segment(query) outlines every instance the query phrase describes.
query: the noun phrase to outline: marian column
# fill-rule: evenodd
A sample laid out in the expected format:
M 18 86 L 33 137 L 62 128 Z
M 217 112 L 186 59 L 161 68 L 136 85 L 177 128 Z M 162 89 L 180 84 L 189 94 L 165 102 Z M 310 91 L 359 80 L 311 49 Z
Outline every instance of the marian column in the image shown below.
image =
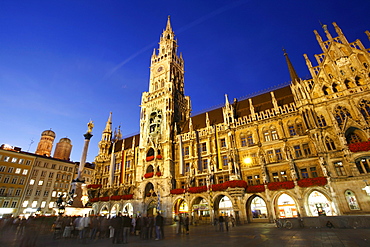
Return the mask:
M 92 134 L 92 130 L 94 126 L 93 122 L 91 120 L 88 124 L 88 129 L 86 133 L 84 135 L 85 139 L 84 146 L 80 162 L 78 171 L 78 175 L 76 180 L 78 181 L 82 181 L 81 174 L 82 173 L 86 162 L 86 158 L 89 144 L 90 140 L 93 135 Z
M 77 178 L 72 181 L 72 188 L 70 194 L 68 199 L 67 197 L 67 203 L 73 207 L 80 208 L 84 207 L 86 203 L 87 202 L 82 202 L 81 198 L 82 199 L 87 198 L 87 191 L 86 186 L 83 186 L 84 182 L 85 182 L 83 178 L 82 179 L 82 174 L 86 161 L 89 143 L 92 136 L 92 130 L 94 126 L 93 122 L 91 121 L 87 124 L 88 128 L 88 129 L 86 133 L 84 134 L 85 140 L 83 149 L 79 166 L 78 171 Z

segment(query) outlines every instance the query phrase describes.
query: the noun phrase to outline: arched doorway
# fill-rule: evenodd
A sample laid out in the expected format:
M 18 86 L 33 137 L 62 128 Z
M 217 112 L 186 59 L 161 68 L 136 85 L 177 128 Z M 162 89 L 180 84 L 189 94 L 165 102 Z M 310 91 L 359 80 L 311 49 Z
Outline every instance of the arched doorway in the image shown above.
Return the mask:
M 218 208 L 218 216 L 229 216 L 234 215 L 233 205 L 232 202 L 229 197 L 225 196 L 221 196 L 220 198 L 219 196 L 219 200 L 217 208 Z
M 308 200 L 309 212 L 312 216 L 322 216 L 320 215 L 332 216 L 337 215 L 334 207 L 332 202 L 328 200 L 326 196 L 320 192 L 318 191 L 314 191 L 308 196 Z
M 177 199 L 173 207 L 173 216 L 175 215 L 189 213 L 189 208 L 187 202 L 185 200 L 180 198 L 181 199 Z
M 108 207 L 105 205 L 101 208 L 100 213 L 100 215 L 107 216 L 109 213 Z
M 118 213 L 119 210 L 118 205 L 114 205 L 111 210 L 110 215 L 111 218 L 115 217 Z
M 203 198 L 201 197 L 197 197 L 194 201 L 192 207 L 192 221 L 196 224 L 208 224 L 211 222 L 210 215 L 210 211 L 211 209 L 208 202 Z
M 133 214 L 133 207 L 131 203 L 127 203 L 123 208 L 123 214 L 128 214 L 126 215 L 132 216 Z
M 147 211 L 147 215 L 156 215 L 157 213 L 157 202 L 153 200 L 148 204 Z
M 279 218 L 287 218 L 298 217 L 298 213 L 297 209 L 296 204 L 292 197 L 287 194 L 284 193 L 280 195 L 277 201 L 278 211 L 276 216 Z
M 251 201 L 249 209 L 250 214 L 250 221 L 253 222 L 268 222 L 268 212 L 267 207 L 265 202 L 261 197 L 257 196 L 255 196 Z

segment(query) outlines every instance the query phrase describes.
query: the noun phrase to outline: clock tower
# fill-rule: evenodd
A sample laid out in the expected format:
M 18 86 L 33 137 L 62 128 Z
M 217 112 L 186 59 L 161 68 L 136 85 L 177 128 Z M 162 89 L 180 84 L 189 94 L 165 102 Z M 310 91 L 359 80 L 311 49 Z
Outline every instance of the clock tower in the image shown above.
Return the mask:
M 191 110 L 189 97 L 184 95 L 184 61 L 181 54 L 177 55 L 177 42 L 168 16 L 167 25 L 160 38 L 158 49 L 154 49 L 151 59 L 149 87 L 149 91 L 142 94 L 141 106 L 140 125 L 139 162 L 139 166 L 136 172 L 136 176 L 137 181 L 143 181 L 140 186 L 140 190 L 146 192 L 141 196 L 144 198 L 148 191 L 152 191 L 163 196 L 161 200 L 165 200 L 165 196 L 168 195 L 174 181 L 174 148 L 173 146 L 175 134 L 180 133 L 182 125 L 189 119 Z M 154 173 L 153 177 L 149 176 Z

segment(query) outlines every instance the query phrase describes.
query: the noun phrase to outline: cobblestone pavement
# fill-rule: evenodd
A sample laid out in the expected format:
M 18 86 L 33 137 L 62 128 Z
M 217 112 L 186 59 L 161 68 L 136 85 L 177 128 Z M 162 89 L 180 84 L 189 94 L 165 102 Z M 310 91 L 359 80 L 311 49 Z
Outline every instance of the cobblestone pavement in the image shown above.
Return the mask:
M 262 223 L 255 223 L 246 225 L 231 227 L 228 232 L 222 232 L 216 231 L 214 227 L 209 225 L 197 226 L 191 226 L 189 235 L 179 235 L 175 234 L 175 226 L 165 226 L 165 238 L 157 241 L 153 239 L 149 240 L 143 240 L 136 236 L 130 236 L 128 244 L 112 244 L 112 239 L 103 239 L 93 240 L 87 239 L 86 244 L 77 239 L 52 239 L 52 233 L 46 235 L 40 234 L 36 241 L 36 247 L 52 247 L 97 246 L 101 247 L 110 246 L 130 246 L 134 247 L 143 246 L 189 246 L 191 247 L 202 246 L 206 247 L 211 246 L 236 246 L 240 247 L 245 246 L 271 246 L 275 247 L 284 246 L 331 246 L 335 247 L 344 246 L 349 246 L 353 247 L 357 246 L 366 247 L 370 246 L 370 229 L 341 229 L 315 228 L 311 229 L 307 228 L 301 229 L 277 229 L 274 224 Z M 19 236 L 17 239 L 13 233 L 1 233 L 0 246 L 9 247 L 16 247 L 21 246 L 21 241 Z M 25 241 L 23 246 L 33 246 Z

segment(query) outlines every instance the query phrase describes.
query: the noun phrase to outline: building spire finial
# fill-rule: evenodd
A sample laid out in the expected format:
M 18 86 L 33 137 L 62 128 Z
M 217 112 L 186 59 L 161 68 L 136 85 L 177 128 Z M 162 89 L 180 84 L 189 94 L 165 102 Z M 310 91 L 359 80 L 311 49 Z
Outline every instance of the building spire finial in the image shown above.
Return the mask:
M 285 49 L 283 48 L 284 55 L 286 59 L 287 64 L 290 76 L 293 84 L 296 84 L 299 80 L 299 78 L 291 62 Z

